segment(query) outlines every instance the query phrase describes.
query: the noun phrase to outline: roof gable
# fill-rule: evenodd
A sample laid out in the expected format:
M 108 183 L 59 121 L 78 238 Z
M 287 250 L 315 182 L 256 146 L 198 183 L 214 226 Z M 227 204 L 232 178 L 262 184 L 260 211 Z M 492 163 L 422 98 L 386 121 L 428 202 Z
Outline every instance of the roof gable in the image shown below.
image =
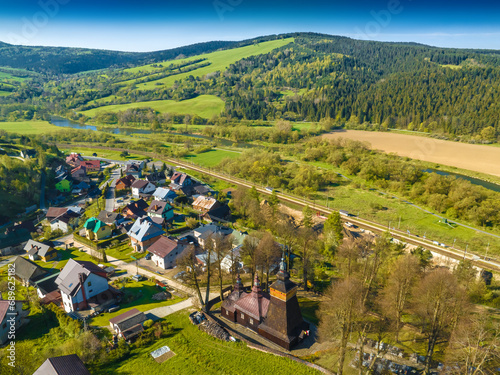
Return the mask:
M 45 270 L 29 260 L 22 257 L 18 256 L 14 262 L 15 268 L 15 275 L 23 280 L 33 280 L 47 273 Z
M 75 353 L 71 355 L 48 358 L 32 375 L 91 375 L 81 360 Z
M 59 289 L 69 295 L 71 295 L 74 291 L 80 287 L 80 282 L 79 275 L 83 274 L 87 277 L 92 273 L 97 275 L 97 276 L 105 278 L 105 272 L 95 264 L 91 262 L 85 261 L 75 261 L 74 259 L 70 259 L 60 273 L 55 282 L 58 285 Z
M 169 237 L 161 236 L 158 240 L 151 245 L 148 249 L 149 252 L 163 258 L 167 256 L 178 247 L 181 246 L 177 241 Z
M 144 217 L 136 220 L 131 228 L 128 233 L 129 236 L 135 239 L 140 242 L 142 242 L 155 237 L 159 236 L 164 233 L 164 232 L 161 226 L 155 223 L 148 217 Z

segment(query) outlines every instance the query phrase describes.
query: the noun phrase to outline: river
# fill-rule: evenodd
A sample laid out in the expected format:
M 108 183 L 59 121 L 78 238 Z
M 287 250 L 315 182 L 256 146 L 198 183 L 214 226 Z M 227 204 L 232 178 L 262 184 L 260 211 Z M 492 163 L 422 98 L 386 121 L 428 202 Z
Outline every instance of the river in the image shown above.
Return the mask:
M 435 173 L 444 176 L 454 176 L 454 177 L 466 180 L 472 183 L 473 184 L 481 186 L 493 191 L 498 192 L 500 192 L 500 185 L 476 178 L 456 173 L 452 173 L 430 168 L 431 169 L 426 169 L 422 171 L 424 172 L 431 173 Z
M 57 116 L 52 116 L 50 122 L 53 125 L 60 127 L 70 128 L 82 130 L 101 131 L 108 132 L 114 134 L 123 134 L 127 135 L 136 134 L 153 134 L 153 131 L 146 129 L 129 128 L 119 127 L 103 127 L 99 128 L 93 125 L 82 124 L 68 119 Z M 240 148 L 246 148 L 261 147 L 263 146 L 242 142 L 232 142 L 231 140 L 209 137 L 203 135 L 197 134 L 171 133 L 172 134 L 180 135 L 193 138 L 209 140 L 210 141 L 215 142 L 219 145 L 225 147 L 230 147 L 236 144 Z

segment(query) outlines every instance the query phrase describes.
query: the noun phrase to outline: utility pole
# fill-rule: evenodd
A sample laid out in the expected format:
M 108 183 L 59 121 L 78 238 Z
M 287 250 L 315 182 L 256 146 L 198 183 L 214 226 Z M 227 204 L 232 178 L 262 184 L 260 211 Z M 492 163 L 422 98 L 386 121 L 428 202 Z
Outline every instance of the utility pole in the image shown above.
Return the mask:
M 464 252 L 464 257 L 463 259 L 465 262 L 467 250 L 468 249 L 468 245 L 467 243 L 466 248 Z

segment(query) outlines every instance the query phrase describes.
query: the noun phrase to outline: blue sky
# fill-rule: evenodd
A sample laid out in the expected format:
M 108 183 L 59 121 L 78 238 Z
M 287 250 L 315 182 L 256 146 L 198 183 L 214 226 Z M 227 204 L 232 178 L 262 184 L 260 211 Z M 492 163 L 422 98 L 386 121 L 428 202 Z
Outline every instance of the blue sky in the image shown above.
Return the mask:
M 239 40 L 264 35 L 300 31 L 311 31 L 363 39 L 390 41 L 410 41 L 445 47 L 479 48 L 500 49 L 500 2 L 479 0 L 466 2 L 461 0 L 450 2 L 423 0 L 322 1 L 318 0 L 299 1 L 295 0 L 187 0 L 180 2 L 153 0 L 132 1 L 126 0 L 0 0 L 0 40 L 14 44 L 84 47 L 131 51 L 148 51 L 165 49 L 199 42 L 215 40 Z

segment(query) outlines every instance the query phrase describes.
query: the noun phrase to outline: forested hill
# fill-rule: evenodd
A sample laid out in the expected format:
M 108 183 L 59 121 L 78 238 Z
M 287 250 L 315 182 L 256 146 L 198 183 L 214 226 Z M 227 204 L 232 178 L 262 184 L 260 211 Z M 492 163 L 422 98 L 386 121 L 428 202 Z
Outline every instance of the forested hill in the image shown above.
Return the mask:
M 136 53 L 105 50 L 58 47 L 43 47 L 17 46 L 0 43 L 0 66 L 30 70 L 42 73 L 57 74 L 71 74 L 86 71 L 114 67 L 133 66 L 137 64 L 150 63 L 172 59 L 180 55 L 190 56 L 208 52 L 223 48 L 230 48 L 235 42 L 216 41 L 191 45 L 168 50 L 145 53 Z
M 239 42 L 208 42 L 159 52 L 139 53 L 63 48 L 0 46 L 0 67 L 22 68 L 45 73 L 71 73 L 112 67 L 104 74 L 91 72 L 84 77 L 69 75 L 56 80 L 38 77 L 33 85 L 20 84 L 13 79 L 5 80 L 0 89 L 0 101 L 11 106 L 2 108 L 2 118 L 8 118 L 11 111 L 20 111 L 19 104 L 40 106 L 24 112 L 45 115 L 57 107 L 57 112 L 66 116 L 84 116 L 85 111 L 96 108 L 106 115 L 106 106 L 169 99 L 180 101 L 204 95 L 216 96 L 225 102 L 224 111 L 219 115 L 231 122 L 241 120 L 267 120 L 318 121 L 324 118 L 336 119 L 336 124 L 362 128 L 395 128 L 481 137 L 484 141 L 492 141 L 500 137 L 500 51 L 438 48 L 414 43 L 390 43 L 356 40 L 344 37 L 310 33 L 293 33 L 256 38 Z M 116 114 L 101 117 L 98 122 L 118 121 Z M 278 40 L 275 49 L 264 50 L 260 47 Z M 125 66 L 136 66 L 132 69 L 119 68 Z M 195 121 L 207 123 L 209 118 Z M 256 53 L 248 53 L 250 47 Z M 210 53 L 221 49 L 226 51 Z
M 140 53 L 93 49 L 61 47 L 25 46 L 13 45 L 0 42 L 0 67 L 7 67 L 34 71 L 39 73 L 58 74 L 72 74 L 87 71 L 109 68 L 129 67 L 139 65 L 148 64 L 175 59 L 179 57 L 188 57 L 223 49 L 234 48 L 250 44 L 255 42 L 275 39 L 276 35 L 267 37 L 255 38 L 238 42 L 232 41 L 214 41 L 201 43 L 165 50 Z

